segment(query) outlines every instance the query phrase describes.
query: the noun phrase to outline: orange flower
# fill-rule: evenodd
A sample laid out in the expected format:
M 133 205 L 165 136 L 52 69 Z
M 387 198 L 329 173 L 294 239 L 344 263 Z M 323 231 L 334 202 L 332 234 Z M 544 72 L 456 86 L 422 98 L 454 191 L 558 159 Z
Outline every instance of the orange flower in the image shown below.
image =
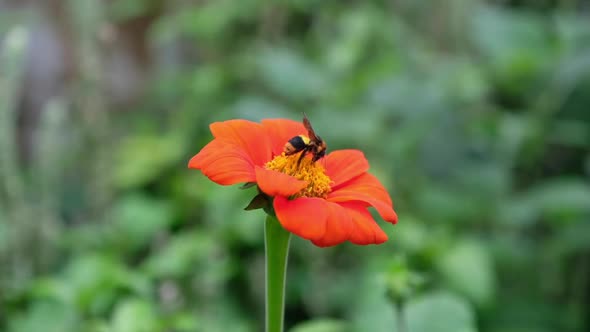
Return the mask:
M 340 150 L 329 153 L 325 157 L 314 163 L 309 156 L 303 159 L 298 166 L 299 153 L 287 156 L 282 153 L 285 143 L 292 137 L 306 133 L 304 126 L 299 122 L 283 119 L 268 119 L 257 123 L 245 120 L 232 120 L 214 123 L 209 126 L 214 139 L 189 161 L 188 167 L 198 169 L 211 180 L 222 185 L 231 185 L 239 183 L 255 183 L 261 192 L 272 201 L 272 207 L 277 218 L 285 229 L 322 247 L 335 245 L 347 241 L 360 245 L 384 243 L 388 237 L 373 219 L 367 208 L 373 206 L 384 220 L 396 224 L 397 216 L 392 207 L 391 198 L 378 179 L 368 173 L 369 165 L 363 153 L 357 150 Z

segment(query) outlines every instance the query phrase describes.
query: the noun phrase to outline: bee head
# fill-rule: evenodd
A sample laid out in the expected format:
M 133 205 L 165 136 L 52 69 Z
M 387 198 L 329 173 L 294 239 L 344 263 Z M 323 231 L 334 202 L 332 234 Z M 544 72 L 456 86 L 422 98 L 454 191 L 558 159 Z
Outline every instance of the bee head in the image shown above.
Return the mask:
M 316 142 L 312 161 L 314 162 L 324 157 L 327 149 L 327 146 L 325 142 L 319 137 L 317 137 L 317 141 Z

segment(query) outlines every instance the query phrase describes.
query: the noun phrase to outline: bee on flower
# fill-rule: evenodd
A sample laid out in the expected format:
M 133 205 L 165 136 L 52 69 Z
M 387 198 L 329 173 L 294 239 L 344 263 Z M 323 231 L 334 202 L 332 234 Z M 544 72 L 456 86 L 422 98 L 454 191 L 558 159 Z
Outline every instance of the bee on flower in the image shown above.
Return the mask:
M 321 247 L 332 246 L 347 241 L 361 245 L 384 243 L 388 237 L 375 221 L 367 209 L 372 206 L 385 221 L 395 224 L 397 219 L 390 196 L 378 179 L 369 173 L 369 163 L 360 150 L 337 150 L 326 154 L 327 145 L 315 132 L 306 115 L 302 122 L 283 119 L 266 119 L 259 123 L 239 119 L 213 123 L 209 126 L 214 139 L 189 161 L 189 168 L 198 169 L 211 180 L 221 185 L 230 185 L 244 183 L 258 186 L 260 193 L 249 207 L 263 207 L 269 213 L 274 214 L 284 229 Z

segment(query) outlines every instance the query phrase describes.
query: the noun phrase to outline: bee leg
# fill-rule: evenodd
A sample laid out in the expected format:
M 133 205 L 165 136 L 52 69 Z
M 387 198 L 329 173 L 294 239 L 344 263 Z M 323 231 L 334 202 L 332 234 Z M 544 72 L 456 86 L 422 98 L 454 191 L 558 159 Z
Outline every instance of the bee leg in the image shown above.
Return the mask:
M 298 157 L 297 165 L 297 169 L 299 169 L 300 164 L 302 160 L 309 151 L 308 149 L 303 149 L 301 153 L 299 159 Z

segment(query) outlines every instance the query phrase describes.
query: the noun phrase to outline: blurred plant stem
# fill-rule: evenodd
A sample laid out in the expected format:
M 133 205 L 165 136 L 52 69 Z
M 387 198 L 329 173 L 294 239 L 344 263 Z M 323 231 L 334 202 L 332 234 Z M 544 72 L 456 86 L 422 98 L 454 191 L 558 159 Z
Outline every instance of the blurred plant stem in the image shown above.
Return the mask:
M 33 162 L 30 166 L 32 170 L 32 182 L 38 191 L 38 200 L 36 204 L 36 213 L 41 216 L 36 227 L 39 240 L 39 269 L 43 271 L 49 268 L 58 256 L 57 242 L 62 229 L 59 213 L 60 209 L 59 201 L 61 186 L 64 176 L 65 162 L 67 154 L 72 150 L 61 142 L 69 137 L 63 134 L 70 131 L 71 127 L 68 127 L 68 116 L 66 102 L 61 98 L 53 98 L 47 102 L 41 115 Z
M 400 332 L 406 332 L 407 330 L 406 325 L 406 321 L 404 317 L 404 301 L 399 301 L 396 305 L 395 307 L 397 312 L 397 331 Z
M 287 263 L 290 238 L 290 233 L 285 230 L 274 216 L 268 215 L 265 224 L 265 245 L 266 267 L 266 303 L 265 307 L 266 317 L 266 332 L 283 332 L 285 283 Z
M 23 68 L 25 50 L 29 40 L 28 30 L 22 26 L 17 26 L 8 32 L 4 42 L 4 47 L 0 56 L 0 115 L 0 170 L 0 198 L 4 198 L 0 205 L 4 215 L 10 223 L 7 227 L 9 234 L 6 238 L 8 243 L 5 247 L 7 251 L 6 257 L 7 261 L 6 265 L 11 267 L 0 278 L 0 285 L 6 281 L 11 288 L 27 281 L 32 272 L 32 263 L 25 259 L 29 240 L 30 230 L 34 226 L 28 217 L 29 212 L 25 200 L 25 190 L 19 162 L 16 138 L 17 109 L 18 97 L 24 73 Z M 4 252 L 0 252 L 0 265 L 4 265 L 2 261 Z
M 96 34 L 107 25 L 106 5 L 102 2 L 95 0 L 87 0 L 83 1 L 69 1 L 67 9 L 71 14 L 70 19 L 73 26 L 77 27 L 74 37 L 75 50 L 79 55 L 76 60 L 76 64 L 79 70 L 79 79 L 81 83 L 71 89 L 75 95 L 74 107 L 80 111 L 79 125 L 82 129 L 82 140 L 84 149 L 92 151 L 93 156 L 85 166 L 87 174 L 86 185 L 88 191 L 92 196 L 92 200 L 88 200 L 89 209 L 99 214 L 108 205 L 112 198 L 112 180 L 109 173 L 110 167 L 114 162 L 112 156 L 112 132 L 108 132 L 112 125 L 110 121 L 107 102 L 105 62 L 104 41 L 102 43 Z

